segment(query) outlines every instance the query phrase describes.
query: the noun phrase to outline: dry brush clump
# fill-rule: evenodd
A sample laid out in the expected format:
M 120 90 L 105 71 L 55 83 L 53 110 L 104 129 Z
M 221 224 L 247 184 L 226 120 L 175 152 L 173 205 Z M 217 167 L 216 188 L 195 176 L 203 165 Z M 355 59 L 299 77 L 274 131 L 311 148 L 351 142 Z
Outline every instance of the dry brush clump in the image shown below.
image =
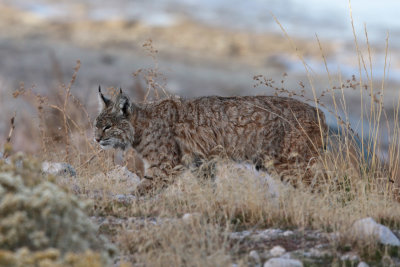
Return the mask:
M 29 104 L 29 109 L 36 109 L 37 117 L 28 119 L 34 120 L 34 125 L 29 131 L 29 139 L 35 143 L 40 144 L 41 153 L 37 155 L 43 159 L 65 161 L 79 166 L 87 161 L 91 156 L 97 152 L 91 141 L 91 132 L 92 122 L 89 114 L 77 92 L 73 94 L 73 86 L 77 78 L 81 62 L 78 60 L 74 68 L 74 72 L 70 81 L 66 84 L 61 84 L 57 87 L 51 89 L 49 94 L 37 93 L 34 87 L 30 88 L 25 88 L 25 84 L 21 83 L 19 88 L 13 93 L 14 98 L 21 98 Z M 78 92 L 81 96 L 84 92 Z M 27 118 L 17 118 L 21 120 Z
M 41 170 L 40 165 L 36 160 L 17 154 L 11 158 L 10 164 L 0 159 L 0 214 L 1 218 L 0 223 L 0 260 L 5 266 L 7 262 L 11 266 L 38 266 L 39 262 L 52 260 L 56 263 L 69 261 L 78 263 L 70 266 L 81 266 L 85 261 L 89 261 L 98 266 L 107 266 L 117 251 L 104 237 L 97 235 L 97 228 L 86 214 L 88 205 L 69 194 L 55 184 L 54 177 L 44 175 Z M 77 255 L 82 253 L 82 258 Z M 22 264 L 26 260 L 26 265 Z

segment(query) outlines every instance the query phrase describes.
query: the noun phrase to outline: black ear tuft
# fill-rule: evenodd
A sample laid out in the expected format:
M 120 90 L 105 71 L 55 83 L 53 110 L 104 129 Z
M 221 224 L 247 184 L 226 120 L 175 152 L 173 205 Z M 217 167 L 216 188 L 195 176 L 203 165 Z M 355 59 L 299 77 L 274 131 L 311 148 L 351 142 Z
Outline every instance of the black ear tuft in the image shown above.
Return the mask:
M 122 89 L 121 87 L 120 90 L 120 94 L 123 94 Z
M 111 100 L 106 98 L 102 93 L 101 91 L 101 87 L 100 84 L 98 89 L 99 93 L 99 97 L 100 97 L 102 103 L 101 104 L 103 108 L 105 108 L 111 105 L 112 101 Z

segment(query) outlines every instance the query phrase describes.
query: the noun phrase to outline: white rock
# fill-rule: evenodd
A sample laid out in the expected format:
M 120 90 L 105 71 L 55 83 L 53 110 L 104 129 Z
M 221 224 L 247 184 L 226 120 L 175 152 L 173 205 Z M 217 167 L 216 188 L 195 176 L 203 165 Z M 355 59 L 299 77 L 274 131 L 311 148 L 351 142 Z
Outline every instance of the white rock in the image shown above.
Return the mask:
M 250 250 L 249 257 L 255 261 L 256 263 L 260 263 L 261 261 L 261 259 L 257 251 L 253 250 L 251 252 Z
M 275 246 L 270 250 L 270 254 L 274 257 L 278 257 L 283 255 L 286 251 L 283 247 L 279 246 Z
M 284 232 L 283 235 L 283 236 L 288 237 L 286 236 L 290 236 L 294 234 L 293 231 L 288 230 Z
M 275 258 L 271 258 L 266 262 L 264 263 L 264 267 L 301 267 L 304 265 L 298 260 L 291 259 Z
M 253 172 L 254 176 L 255 177 L 261 181 L 262 183 L 267 185 L 268 186 L 268 190 L 267 197 L 272 198 L 278 198 L 279 196 L 279 187 L 277 183 L 268 173 L 260 171 L 257 171 L 254 165 L 246 164 L 239 164 L 239 163 L 235 166 L 241 169 L 251 170 L 249 171 Z
M 116 167 L 107 173 L 107 178 L 112 179 L 119 179 L 120 182 L 127 182 L 132 185 L 136 185 L 140 183 L 140 179 L 136 174 L 129 171 L 126 166 L 121 166 L 117 165 Z
M 358 267 L 369 267 L 369 265 L 368 264 L 364 262 L 360 262 L 357 266 Z
M 182 216 L 182 220 L 187 221 L 191 220 L 192 216 L 192 214 L 188 213 L 187 213 Z
M 74 167 L 67 163 L 59 162 L 48 162 L 46 161 L 42 163 L 42 170 L 45 174 L 46 173 L 58 176 L 66 176 L 75 177 L 76 175 L 76 171 L 74 168 Z
M 340 259 L 343 261 L 351 261 L 353 262 L 358 261 L 360 260 L 358 255 L 354 253 L 350 252 L 351 253 L 347 253 L 341 256 Z
M 186 213 L 182 216 L 182 220 L 186 222 L 189 222 L 196 218 L 198 218 L 202 215 L 201 214 L 196 212 L 194 213 Z
M 353 225 L 353 230 L 355 234 L 362 238 L 366 239 L 373 238 L 385 245 L 400 246 L 400 241 L 393 233 L 389 228 L 383 225 L 377 223 L 370 217 L 362 219 L 356 221 Z
M 263 239 L 268 239 L 276 237 L 282 234 L 284 232 L 280 229 L 274 229 L 270 228 L 272 229 L 267 229 L 262 231 L 258 233 L 258 236 Z

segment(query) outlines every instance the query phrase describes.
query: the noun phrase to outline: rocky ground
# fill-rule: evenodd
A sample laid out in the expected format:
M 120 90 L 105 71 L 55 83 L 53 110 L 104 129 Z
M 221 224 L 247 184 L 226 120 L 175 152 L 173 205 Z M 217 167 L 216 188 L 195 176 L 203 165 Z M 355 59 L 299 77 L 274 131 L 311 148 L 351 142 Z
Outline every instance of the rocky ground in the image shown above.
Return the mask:
M 387 255 L 369 255 L 358 251 L 354 251 L 351 244 L 342 244 L 339 237 L 344 234 L 335 231 L 290 228 L 288 229 L 251 227 L 246 230 L 229 232 L 225 233 L 233 262 L 247 259 L 247 264 L 251 266 L 337 266 L 347 265 L 363 267 L 368 266 L 400 266 L 400 258 L 398 254 L 398 248 L 400 248 L 400 229 L 392 231 L 384 225 L 377 223 L 369 217 L 355 221 L 350 229 L 351 234 L 356 236 L 359 241 L 375 240 L 379 245 L 388 247 Z M 104 216 L 92 216 L 91 220 L 97 225 L 99 234 L 107 236 L 114 241 L 116 236 L 122 229 L 134 229 L 139 232 L 141 228 L 156 228 L 164 225 L 185 223 L 190 224 L 197 220 L 201 220 L 203 215 L 199 213 L 186 213 L 177 218 L 136 216 L 130 217 L 110 215 Z M 89 199 L 100 202 L 105 198 L 117 205 L 128 207 L 138 200 L 138 196 L 131 194 L 115 194 L 105 191 L 82 190 L 76 181 L 77 177 L 72 165 L 46 162 L 42 165 L 45 171 L 59 176 L 59 184 L 67 185 L 75 194 L 84 195 Z M 106 175 L 106 177 L 118 177 L 119 181 L 123 181 L 126 187 L 133 188 L 141 181 L 136 175 L 130 172 L 124 167 L 119 166 Z M 281 193 L 278 181 L 268 175 L 252 170 L 255 174 L 256 179 L 266 179 L 270 191 L 268 195 L 270 201 L 274 201 Z M 122 259 L 128 261 L 133 260 L 126 254 Z M 237 166 L 241 169 L 250 169 L 247 165 Z M 368 264 L 361 259 L 368 259 Z M 240 266 L 235 263 L 231 266 Z M 156 200 L 159 196 L 153 196 Z

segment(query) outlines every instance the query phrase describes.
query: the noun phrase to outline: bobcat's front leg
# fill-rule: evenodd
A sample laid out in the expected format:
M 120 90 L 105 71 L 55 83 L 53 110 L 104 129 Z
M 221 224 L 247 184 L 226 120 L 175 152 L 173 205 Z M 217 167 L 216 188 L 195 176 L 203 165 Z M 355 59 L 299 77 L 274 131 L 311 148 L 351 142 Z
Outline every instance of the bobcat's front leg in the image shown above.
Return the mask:
M 145 174 L 139 185 L 138 185 L 136 190 L 137 190 L 140 195 L 143 195 L 155 190 L 159 188 L 162 188 L 166 186 L 170 183 L 171 179 L 171 173 L 173 172 L 169 171 L 172 167 L 162 166 L 166 164 L 162 164 L 158 166 L 151 166 L 145 169 Z M 146 162 L 145 165 L 147 165 Z
M 140 194 L 144 194 L 155 189 L 164 187 L 171 183 L 175 169 L 174 168 L 180 163 L 179 158 L 179 151 L 175 142 L 165 142 L 156 149 L 150 146 L 142 152 L 142 157 L 144 164 L 145 169 L 143 178 L 140 184 L 138 185 L 137 190 Z

